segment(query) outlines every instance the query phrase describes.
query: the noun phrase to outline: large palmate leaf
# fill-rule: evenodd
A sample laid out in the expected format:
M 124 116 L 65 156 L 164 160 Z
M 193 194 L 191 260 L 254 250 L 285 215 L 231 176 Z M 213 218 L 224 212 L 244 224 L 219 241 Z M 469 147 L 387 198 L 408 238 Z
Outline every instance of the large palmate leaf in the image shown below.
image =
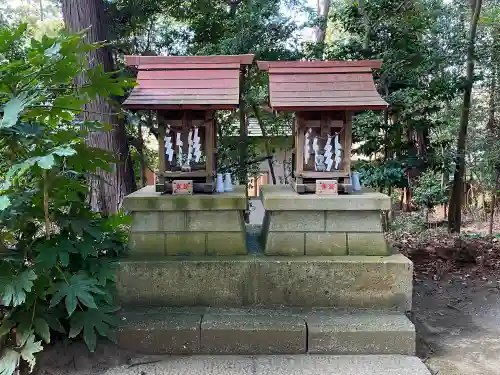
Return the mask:
M 38 317 L 33 322 L 35 332 L 38 336 L 42 338 L 45 343 L 50 343 L 50 328 L 48 323 L 45 319 Z
M 83 274 L 75 274 L 67 282 L 63 281 L 58 283 L 56 292 L 53 296 L 50 305 L 52 307 L 56 307 L 64 298 L 65 302 L 65 306 L 69 317 L 74 313 L 79 302 L 86 307 L 92 309 L 98 309 L 94 299 L 94 295 L 99 294 L 105 294 L 98 286 L 98 281 Z
M 26 293 L 31 291 L 33 285 L 33 281 L 37 279 L 37 276 L 33 270 L 27 270 L 17 274 L 7 267 L 1 267 L 2 274 L 0 276 L 0 301 L 2 305 L 15 307 L 24 303 L 26 299 Z
M 3 108 L 3 117 L 0 121 L 0 128 L 9 128 L 16 125 L 21 113 L 25 108 L 29 102 L 28 95 L 27 93 L 21 93 L 20 95 L 13 98 L 8 101 Z
M 35 259 L 35 263 L 43 268 L 48 268 L 52 267 L 56 265 L 58 261 L 65 267 L 68 266 L 70 258 L 70 253 L 75 253 L 76 251 L 71 240 L 67 239 L 63 239 L 60 241 L 47 241 L 37 246 L 36 250 L 38 254 Z
M 102 336 L 107 338 L 114 342 L 116 341 L 115 334 L 115 328 L 120 327 L 120 320 L 114 313 L 119 309 L 111 306 L 101 306 L 97 309 L 91 309 L 84 311 L 78 311 L 70 318 L 70 328 L 69 337 L 73 338 L 79 335 L 83 331 L 83 338 L 89 350 L 93 352 L 95 350 L 97 342 L 97 333 Z
M 11 349 L 9 348 L 5 349 L 0 359 L 0 375 L 13 375 L 18 367 L 21 358 L 27 362 L 29 366 L 30 372 L 34 370 L 33 369 L 35 364 L 35 359 L 34 355 L 42 350 L 43 348 L 40 341 L 35 341 L 35 337 L 33 333 L 31 333 L 26 336 L 26 338 L 19 348 L 18 347 Z

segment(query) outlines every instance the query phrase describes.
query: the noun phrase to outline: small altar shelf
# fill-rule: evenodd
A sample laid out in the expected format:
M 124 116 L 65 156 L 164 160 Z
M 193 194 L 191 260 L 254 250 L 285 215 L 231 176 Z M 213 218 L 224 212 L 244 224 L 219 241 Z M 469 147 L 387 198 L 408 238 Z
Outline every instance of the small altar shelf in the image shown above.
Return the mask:
M 292 161 L 292 171 L 293 175 L 292 186 L 297 193 L 316 192 L 316 180 L 337 180 L 339 184 L 339 191 L 346 193 L 351 191 L 349 180 L 351 171 L 352 121 L 353 112 L 364 110 L 378 110 L 386 108 L 387 104 L 377 92 L 372 75 L 372 69 L 380 68 L 381 61 L 368 60 L 358 61 L 258 61 L 259 69 L 269 72 L 269 105 L 274 111 L 295 111 L 294 138 L 294 149 Z
M 193 182 L 194 193 L 213 193 L 215 189 L 215 177 L 217 168 L 216 149 L 217 126 L 214 114 L 214 110 L 233 110 L 239 107 L 241 99 L 240 76 L 244 73 L 242 68 L 252 63 L 254 55 L 236 55 L 234 56 L 125 56 L 127 65 L 136 67 L 138 71 L 137 80 L 139 85 L 133 89 L 124 106 L 133 110 L 152 110 L 157 112 L 159 151 L 159 167 L 156 191 L 166 193 L 172 192 L 172 185 L 174 180 L 188 180 Z

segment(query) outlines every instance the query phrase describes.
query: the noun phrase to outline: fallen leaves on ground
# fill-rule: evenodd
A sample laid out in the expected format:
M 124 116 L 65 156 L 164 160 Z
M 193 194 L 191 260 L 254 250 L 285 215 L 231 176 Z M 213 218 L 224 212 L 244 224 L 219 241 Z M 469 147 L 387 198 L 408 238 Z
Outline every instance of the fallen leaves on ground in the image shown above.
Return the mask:
M 439 280 L 447 277 L 464 279 L 469 278 L 479 278 L 484 277 L 489 279 L 493 277 L 500 281 L 500 244 L 499 239 L 479 236 L 449 234 L 441 229 L 430 230 L 417 234 L 411 233 L 401 234 L 396 238 L 391 239 L 392 245 L 414 262 L 414 275 L 416 280 L 434 279 Z

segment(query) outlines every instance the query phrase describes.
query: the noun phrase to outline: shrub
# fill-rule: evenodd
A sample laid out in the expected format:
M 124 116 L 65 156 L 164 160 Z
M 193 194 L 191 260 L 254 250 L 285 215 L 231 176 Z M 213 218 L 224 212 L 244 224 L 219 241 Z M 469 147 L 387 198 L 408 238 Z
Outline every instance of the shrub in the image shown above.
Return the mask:
M 448 202 L 448 195 L 446 187 L 441 185 L 441 176 L 436 172 L 431 170 L 427 170 L 419 177 L 413 189 L 413 200 L 418 207 L 426 209 L 426 222 L 428 222 L 428 214 L 433 211 L 434 207 L 439 204 L 443 204 Z
M 98 95 L 108 98 L 112 95 L 123 95 L 124 90 L 130 83 L 114 74 L 105 73 L 102 68 L 85 71 L 84 53 L 100 46 L 83 43 L 81 35 L 63 35 L 53 38 L 44 37 L 41 41 L 32 40 L 23 46 L 24 58 L 11 57 L 10 51 L 26 38 L 26 26 L 21 26 L 13 30 L 0 28 L 0 113 L 0 202 L 0 301 L 4 312 L 0 324 L 0 338 L 3 342 L 0 363 L 0 375 L 10 375 L 16 371 L 22 358 L 32 370 L 35 363 L 34 354 L 42 350 L 42 342 L 50 343 L 56 332 L 73 338 L 81 335 L 91 351 L 95 349 L 98 334 L 113 339 L 117 320 L 113 315 L 116 308 L 113 304 L 112 293 L 117 264 L 115 260 L 124 250 L 124 230 L 125 216 L 106 218 L 90 210 L 87 199 L 88 187 L 85 181 L 100 168 L 108 171 L 113 158 L 101 150 L 87 147 L 84 140 L 90 131 L 102 131 L 106 128 L 102 124 L 79 121 L 79 116 L 83 107 Z M 88 82 L 78 87 L 74 84 L 75 78 L 84 71 Z

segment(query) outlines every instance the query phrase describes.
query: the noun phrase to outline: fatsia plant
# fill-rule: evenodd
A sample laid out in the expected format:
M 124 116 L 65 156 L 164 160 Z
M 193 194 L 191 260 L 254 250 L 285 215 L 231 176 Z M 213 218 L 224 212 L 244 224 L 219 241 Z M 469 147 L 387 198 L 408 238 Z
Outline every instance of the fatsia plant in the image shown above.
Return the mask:
M 71 338 L 81 335 L 91 351 L 95 350 L 98 334 L 113 340 L 113 330 L 118 322 L 112 313 L 116 310 L 112 299 L 116 265 L 115 260 L 124 249 L 125 240 L 122 229 L 126 216 L 106 218 L 90 210 L 87 199 L 88 187 L 86 181 L 100 168 L 107 171 L 114 158 L 101 150 L 88 147 L 85 143 L 86 136 L 92 131 L 103 130 L 104 124 L 81 122 L 79 116 L 87 104 L 98 95 L 107 99 L 121 95 L 132 84 L 118 73 L 105 73 L 102 69 L 86 70 L 83 57 L 86 52 L 102 46 L 85 44 L 83 35 L 61 35 L 54 38 L 45 37 L 40 41 L 29 39 L 24 25 L 14 29 L 0 28 L 0 305 L 0 375 L 10 375 L 16 371 L 23 359 L 31 370 L 35 363 L 34 354 L 42 350 L 42 342 L 49 343 L 57 335 L 65 335 Z M 74 78 L 85 71 L 86 83 L 76 85 Z

